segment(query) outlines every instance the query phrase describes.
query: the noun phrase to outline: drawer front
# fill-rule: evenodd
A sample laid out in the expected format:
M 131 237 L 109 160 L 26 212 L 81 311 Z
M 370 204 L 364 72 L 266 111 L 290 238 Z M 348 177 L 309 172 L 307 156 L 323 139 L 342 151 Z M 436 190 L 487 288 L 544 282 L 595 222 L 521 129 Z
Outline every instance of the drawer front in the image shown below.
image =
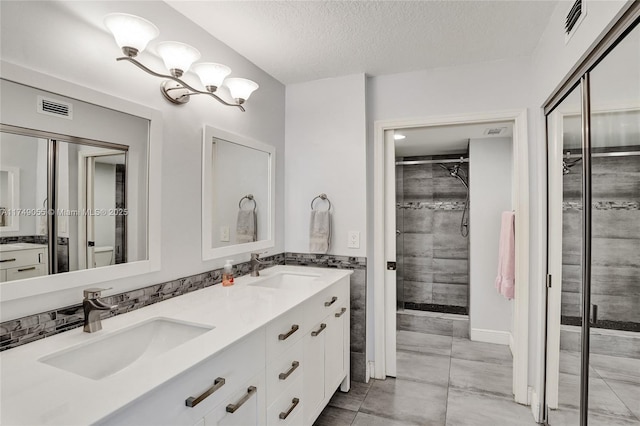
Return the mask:
M 299 339 L 292 347 L 279 357 L 271 362 L 267 367 L 266 372 L 267 394 L 267 405 L 271 405 L 282 393 L 282 392 L 303 375 L 303 339 Z
M 48 273 L 46 266 L 47 265 L 38 264 L 34 265 L 28 265 L 20 267 L 6 269 L 4 272 L 6 272 L 6 280 L 10 281 L 47 275 Z
M 304 302 L 270 322 L 266 327 L 266 339 L 267 363 L 278 358 L 282 354 L 300 340 L 305 333 L 309 323 L 305 312 L 308 302 Z
M 42 248 L 43 249 L 34 249 L 10 251 L 0 253 L 0 269 L 19 268 L 26 266 L 41 264 L 46 264 L 47 260 L 46 249 Z
M 224 401 L 204 415 L 203 422 L 204 426 L 260 426 L 266 424 L 266 413 L 264 372 L 263 371 L 231 391 Z
M 308 310 L 310 321 L 312 323 L 316 323 L 320 321 L 328 315 L 333 312 L 341 306 L 349 306 L 349 277 L 345 277 L 320 293 L 307 302 L 310 304 Z
M 280 396 L 276 401 L 271 404 L 267 410 L 267 424 L 270 426 L 301 425 L 301 418 L 300 416 L 303 411 L 303 400 L 302 396 L 303 388 L 303 382 L 302 377 L 298 377 Z
M 149 393 L 138 400 L 127 409 L 105 419 L 98 424 L 120 425 L 124 424 L 147 425 L 160 425 L 195 424 L 217 405 L 226 401 L 245 384 L 245 382 L 258 373 L 264 374 L 264 358 L 265 354 L 264 329 L 261 329 L 212 358 L 187 371 L 156 390 Z M 190 397 L 197 399 L 213 387 L 217 378 L 224 378 L 224 385 L 220 386 L 195 406 L 189 407 L 186 402 Z M 263 382 L 260 391 L 263 396 L 266 390 Z

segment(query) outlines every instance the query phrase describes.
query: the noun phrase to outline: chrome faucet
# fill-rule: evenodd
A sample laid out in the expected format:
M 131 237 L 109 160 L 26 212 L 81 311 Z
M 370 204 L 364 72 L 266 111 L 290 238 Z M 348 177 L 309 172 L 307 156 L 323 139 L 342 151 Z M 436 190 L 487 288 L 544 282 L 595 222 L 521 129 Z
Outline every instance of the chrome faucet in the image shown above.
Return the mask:
M 253 277 L 257 277 L 260 275 L 259 272 L 259 266 L 262 265 L 269 265 L 273 263 L 274 262 L 268 261 L 263 261 L 259 260 L 259 255 L 267 252 L 262 252 L 264 253 L 251 253 L 251 257 L 250 262 L 251 271 L 250 276 Z
M 108 305 L 100 299 L 101 292 L 109 289 L 93 288 L 83 290 L 84 298 L 83 302 L 84 320 L 84 332 L 92 333 L 101 330 L 102 328 L 100 315 L 101 311 L 109 311 L 117 309 L 118 305 Z

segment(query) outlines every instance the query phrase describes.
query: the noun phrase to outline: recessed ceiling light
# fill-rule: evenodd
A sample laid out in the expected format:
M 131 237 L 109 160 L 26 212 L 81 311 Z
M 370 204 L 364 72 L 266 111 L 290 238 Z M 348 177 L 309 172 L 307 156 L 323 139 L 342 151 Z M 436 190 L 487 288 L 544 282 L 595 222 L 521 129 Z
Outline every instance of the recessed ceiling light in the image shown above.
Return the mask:
M 401 140 L 406 138 L 406 136 L 405 135 L 397 134 L 398 133 L 394 134 L 394 140 Z

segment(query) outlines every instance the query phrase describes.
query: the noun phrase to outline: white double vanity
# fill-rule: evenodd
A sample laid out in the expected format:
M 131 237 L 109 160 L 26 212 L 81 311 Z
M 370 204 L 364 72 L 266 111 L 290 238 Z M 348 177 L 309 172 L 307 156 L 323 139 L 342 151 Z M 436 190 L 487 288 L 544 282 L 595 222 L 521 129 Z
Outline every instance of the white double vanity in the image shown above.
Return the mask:
M 7 351 L 0 355 L 2 370 L 1 423 L 8 425 L 60 425 L 89 424 L 112 425 L 312 425 L 339 385 L 343 391 L 349 390 L 350 307 L 349 270 L 285 266 L 275 266 L 261 272 L 261 277 L 242 276 L 230 287 L 216 285 L 102 321 L 102 331 L 85 333 L 79 328 Z

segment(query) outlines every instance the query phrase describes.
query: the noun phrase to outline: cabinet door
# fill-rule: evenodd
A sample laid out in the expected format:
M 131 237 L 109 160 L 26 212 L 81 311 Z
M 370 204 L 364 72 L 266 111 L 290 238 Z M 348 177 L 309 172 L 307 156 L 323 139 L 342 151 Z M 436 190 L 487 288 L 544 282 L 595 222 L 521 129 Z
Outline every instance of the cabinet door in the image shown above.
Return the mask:
M 344 359 L 344 322 L 345 316 L 349 313 L 345 306 L 340 308 L 326 318 L 327 326 L 325 338 L 325 395 L 332 395 L 344 377 L 345 370 Z
M 325 344 L 325 334 L 327 325 L 324 321 L 316 324 L 309 333 L 304 336 L 304 373 L 303 377 L 304 399 L 304 412 L 305 424 L 312 424 L 324 399 L 325 386 L 324 382 Z
M 47 273 L 45 265 L 41 264 L 32 265 L 15 268 L 11 268 L 6 270 L 6 281 L 10 281 L 41 276 L 46 275 Z
M 222 403 L 204 416 L 204 426 L 252 426 L 265 425 L 266 421 L 266 408 L 264 372 L 253 378 L 240 388 L 231 392 L 230 396 Z

